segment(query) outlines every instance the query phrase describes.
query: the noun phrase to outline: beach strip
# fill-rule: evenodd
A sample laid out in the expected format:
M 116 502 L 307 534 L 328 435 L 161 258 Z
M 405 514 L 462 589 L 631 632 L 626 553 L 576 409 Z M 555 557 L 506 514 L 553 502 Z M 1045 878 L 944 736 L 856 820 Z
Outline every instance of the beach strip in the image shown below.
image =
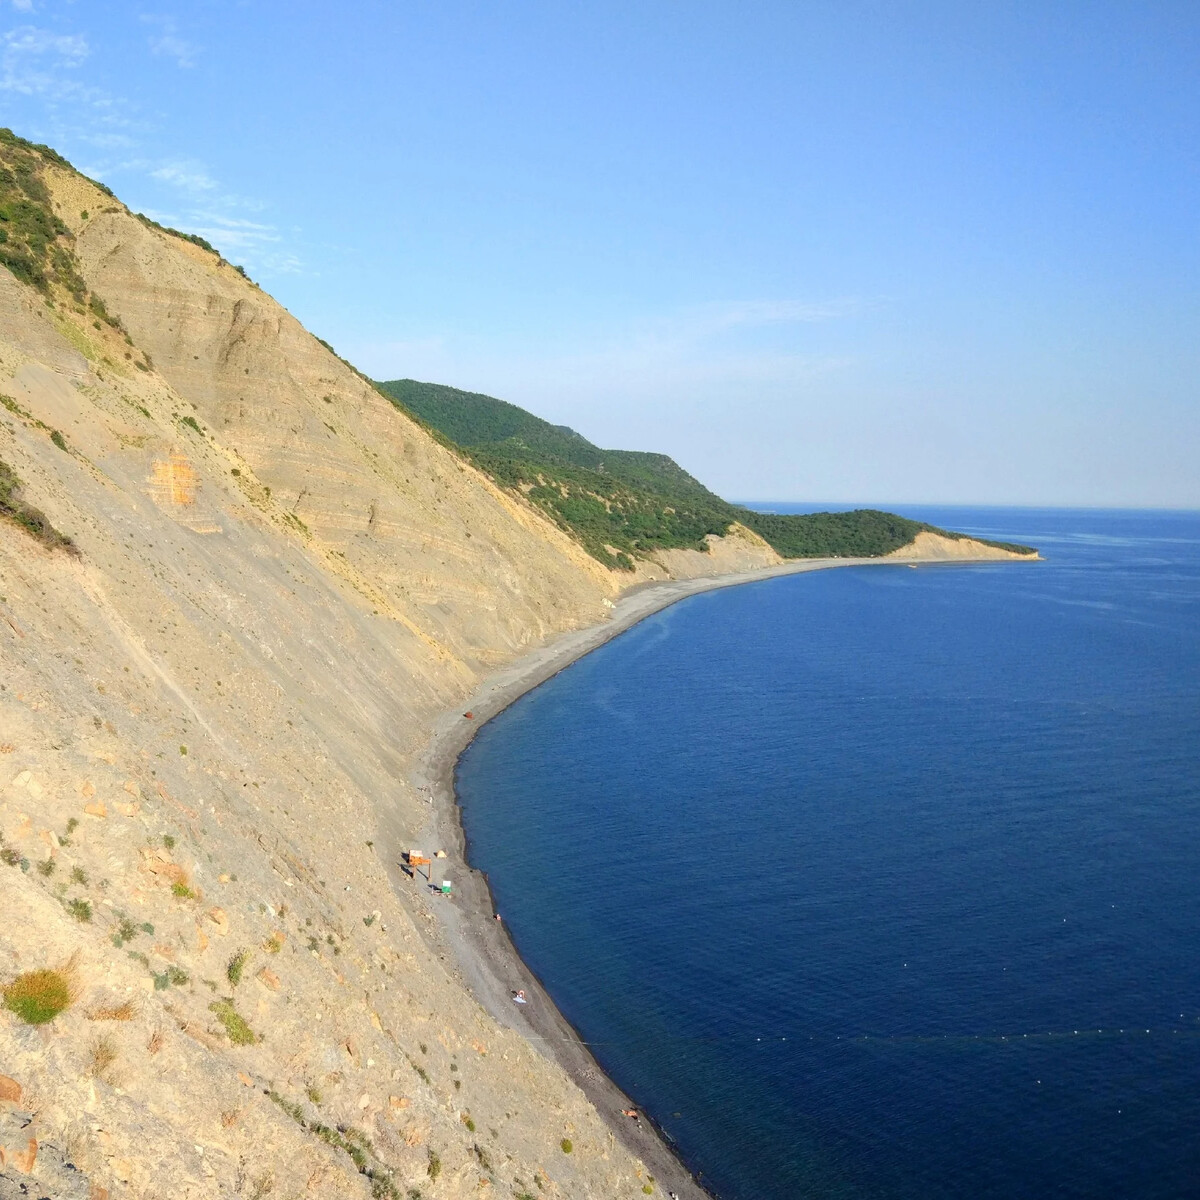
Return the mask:
M 426 843 L 446 850 L 446 872 L 453 881 L 454 898 L 438 910 L 446 940 L 453 950 L 464 979 L 479 1003 L 500 1023 L 519 1032 L 566 1071 L 609 1124 L 616 1138 L 645 1163 L 659 1194 L 698 1200 L 710 1195 L 647 1114 L 625 1115 L 636 1107 L 599 1065 L 580 1036 L 558 1010 L 542 983 L 520 957 L 503 922 L 496 920 L 494 901 L 485 876 L 468 865 L 468 848 L 453 780 L 458 759 L 482 727 L 511 704 L 576 661 L 653 614 L 694 594 L 800 573 L 847 566 L 980 565 L 979 556 L 939 557 L 807 559 L 735 574 L 642 584 L 630 589 L 615 603 L 608 622 L 563 634 L 490 675 L 468 699 L 440 717 L 413 781 L 433 802 Z M 516 1005 L 512 994 L 523 991 L 528 1002 Z

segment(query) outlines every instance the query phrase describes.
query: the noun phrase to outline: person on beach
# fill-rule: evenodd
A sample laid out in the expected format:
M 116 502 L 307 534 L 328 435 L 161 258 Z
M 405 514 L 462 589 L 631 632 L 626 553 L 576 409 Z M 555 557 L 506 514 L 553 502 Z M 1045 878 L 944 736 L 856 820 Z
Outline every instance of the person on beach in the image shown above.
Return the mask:
M 524 990 L 516 990 L 511 992 L 511 996 L 514 1002 L 520 1004 L 526 1004 L 527 1002 L 526 996 Z

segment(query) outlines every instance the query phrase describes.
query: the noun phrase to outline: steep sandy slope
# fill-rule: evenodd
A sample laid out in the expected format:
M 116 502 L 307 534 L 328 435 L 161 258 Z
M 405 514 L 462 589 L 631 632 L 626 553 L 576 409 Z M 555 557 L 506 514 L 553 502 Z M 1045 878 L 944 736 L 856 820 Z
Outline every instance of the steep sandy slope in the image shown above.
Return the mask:
M 0 938 L 0 983 L 30 970 L 65 968 L 76 1002 L 48 1025 L 28 1025 L 0 1009 L 0 1182 L 31 1176 L 47 1194 L 159 1196 L 463 1195 L 639 1196 L 652 1184 L 558 1067 L 482 1013 L 443 960 L 427 903 L 394 864 L 429 809 L 405 780 L 434 714 L 470 690 L 483 671 L 552 632 L 600 619 L 617 583 L 561 533 L 495 488 L 398 413 L 263 294 L 207 252 L 145 226 L 77 177 L 51 171 L 63 218 L 75 228 L 85 280 L 127 327 L 132 344 L 61 297 L 53 305 L 0 270 L 0 457 L 23 479 L 25 496 L 78 543 L 80 558 L 44 549 L 14 524 L 0 521 Z M 236 985 L 227 965 L 243 950 L 249 955 Z
M 1029 561 L 1039 558 L 1038 554 L 1023 554 L 1007 550 L 969 538 L 950 538 L 927 531 L 919 532 L 912 542 L 891 553 L 887 558 L 932 561 L 963 561 L 1004 560 Z

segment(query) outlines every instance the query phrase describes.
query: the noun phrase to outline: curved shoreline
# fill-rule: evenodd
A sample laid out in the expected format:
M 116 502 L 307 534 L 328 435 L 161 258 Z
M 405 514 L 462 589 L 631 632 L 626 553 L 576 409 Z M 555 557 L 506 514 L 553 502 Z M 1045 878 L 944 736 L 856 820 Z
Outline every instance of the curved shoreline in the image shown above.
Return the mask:
M 635 585 L 615 603 L 609 622 L 562 634 L 490 675 L 471 696 L 439 717 L 413 780 L 433 806 L 428 842 L 444 847 L 455 888 L 455 902 L 436 909 L 465 983 L 475 998 L 498 1022 L 516 1031 L 563 1068 L 607 1122 L 614 1137 L 643 1162 L 663 1193 L 676 1192 L 681 1200 L 701 1200 L 712 1195 L 649 1116 L 636 1122 L 622 1115 L 622 1110 L 637 1106 L 603 1070 L 579 1034 L 557 1008 L 541 981 L 522 959 L 504 923 L 495 919 L 495 906 L 486 875 L 469 864 L 469 847 L 453 782 L 458 760 L 482 727 L 523 696 L 575 662 L 653 614 L 695 594 L 792 574 L 848 566 L 970 565 L 995 559 L 964 558 L 848 558 L 801 560 L 774 567 L 725 575 Z M 521 1007 L 510 1002 L 513 989 L 524 989 L 531 1002 Z

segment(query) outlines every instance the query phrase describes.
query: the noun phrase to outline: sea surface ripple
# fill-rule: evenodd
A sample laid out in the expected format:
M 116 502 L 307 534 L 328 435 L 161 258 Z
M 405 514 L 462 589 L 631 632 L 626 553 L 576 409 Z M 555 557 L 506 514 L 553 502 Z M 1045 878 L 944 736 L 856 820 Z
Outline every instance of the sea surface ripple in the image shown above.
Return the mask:
M 473 863 L 485 870 L 519 949 L 610 1074 L 657 1120 L 724 1200 L 795 1200 L 799 1197 L 952 1198 L 1135 1197 L 1158 1200 L 1200 1195 L 1200 513 L 963 509 L 911 511 L 938 524 L 1040 546 L 1045 564 L 850 568 L 783 578 L 696 596 L 656 615 L 564 671 L 488 724 L 460 762 L 457 780 Z

